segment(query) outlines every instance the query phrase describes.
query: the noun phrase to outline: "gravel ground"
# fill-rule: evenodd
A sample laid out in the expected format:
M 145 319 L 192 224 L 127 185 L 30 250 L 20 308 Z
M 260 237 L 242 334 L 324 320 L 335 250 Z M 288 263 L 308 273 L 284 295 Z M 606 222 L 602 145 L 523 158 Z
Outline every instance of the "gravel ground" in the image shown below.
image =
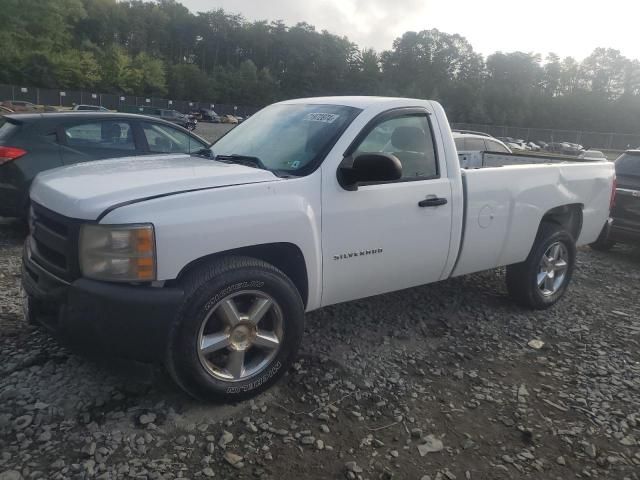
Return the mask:
M 77 356 L 44 333 L 23 323 L 19 297 L 19 271 L 22 234 L 16 226 L 0 224 L 0 480 L 31 479 L 109 479 L 306 478 L 453 480 L 458 479 L 573 478 L 640 479 L 640 304 L 636 296 L 640 285 L 640 249 L 620 247 L 607 254 L 581 249 L 572 286 L 564 300 L 546 312 L 528 312 L 513 305 L 506 296 L 503 271 L 493 271 L 324 309 L 307 316 L 306 337 L 298 362 L 275 388 L 251 401 L 236 405 L 203 405 L 184 396 L 159 368 Z

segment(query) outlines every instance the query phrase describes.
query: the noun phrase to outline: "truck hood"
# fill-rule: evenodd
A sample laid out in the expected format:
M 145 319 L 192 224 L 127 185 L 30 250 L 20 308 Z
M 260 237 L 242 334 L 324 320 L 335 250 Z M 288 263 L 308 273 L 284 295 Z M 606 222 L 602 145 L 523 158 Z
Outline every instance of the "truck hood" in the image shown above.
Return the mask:
M 43 172 L 36 177 L 31 188 L 31 200 L 53 211 L 72 218 L 95 220 L 106 210 L 119 204 L 182 192 L 244 184 L 275 181 L 279 178 L 270 172 L 242 165 L 224 163 L 183 154 L 177 155 L 137 156 L 82 163 Z

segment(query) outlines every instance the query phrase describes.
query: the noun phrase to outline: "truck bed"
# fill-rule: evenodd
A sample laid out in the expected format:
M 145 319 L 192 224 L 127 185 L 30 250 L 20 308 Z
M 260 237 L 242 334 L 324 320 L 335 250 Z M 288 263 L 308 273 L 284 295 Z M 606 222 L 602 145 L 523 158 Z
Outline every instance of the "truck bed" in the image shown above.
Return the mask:
M 452 275 L 455 276 L 520 262 L 526 259 L 536 237 L 536 232 L 545 213 L 559 206 L 575 206 L 581 214 L 581 222 L 577 244 L 582 245 L 595 241 L 607 219 L 608 212 L 601 207 L 609 203 L 614 168 L 610 162 L 558 162 L 554 164 L 548 162 L 535 164 L 492 166 L 462 170 L 463 185 L 465 202 L 463 240 L 457 262 Z M 533 158 L 506 154 L 505 158 L 521 160 Z M 484 154 L 489 159 L 496 162 L 501 155 Z
M 580 160 L 574 157 L 558 155 L 527 154 L 501 153 L 493 152 L 477 151 L 477 152 L 458 153 L 461 168 L 466 169 L 494 167 L 499 167 L 513 165 L 557 164 L 562 163 L 584 163 L 586 160 Z

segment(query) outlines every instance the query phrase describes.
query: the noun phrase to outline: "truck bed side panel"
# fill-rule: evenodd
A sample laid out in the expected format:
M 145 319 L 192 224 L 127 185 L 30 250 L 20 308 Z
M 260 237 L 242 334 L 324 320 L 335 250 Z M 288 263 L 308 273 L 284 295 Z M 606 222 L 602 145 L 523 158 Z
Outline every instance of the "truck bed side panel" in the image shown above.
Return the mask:
M 565 205 L 580 205 L 583 213 L 583 224 L 577 243 L 581 245 L 595 241 L 609 214 L 609 203 L 614 172 L 613 165 L 606 162 L 544 165 L 509 166 L 464 171 L 467 205 L 463 246 L 453 276 L 465 274 L 520 262 L 525 260 L 533 244 L 542 217 L 551 209 Z

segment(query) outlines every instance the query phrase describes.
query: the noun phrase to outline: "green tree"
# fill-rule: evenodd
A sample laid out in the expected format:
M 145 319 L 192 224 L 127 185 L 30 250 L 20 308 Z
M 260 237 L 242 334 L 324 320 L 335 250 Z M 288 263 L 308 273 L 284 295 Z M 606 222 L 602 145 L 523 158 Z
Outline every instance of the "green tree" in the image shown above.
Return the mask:
M 95 57 L 91 52 L 69 49 L 54 57 L 54 69 L 57 86 L 64 88 L 94 89 L 100 85 L 102 77 L 100 67 Z
M 132 61 L 132 69 L 137 72 L 139 82 L 136 88 L 136 93 L 143 95 L 163 96 L 167 93 L 165 69 L 163 61 L 152 57 L 148 54 L 143 52 L 135 56 Z

